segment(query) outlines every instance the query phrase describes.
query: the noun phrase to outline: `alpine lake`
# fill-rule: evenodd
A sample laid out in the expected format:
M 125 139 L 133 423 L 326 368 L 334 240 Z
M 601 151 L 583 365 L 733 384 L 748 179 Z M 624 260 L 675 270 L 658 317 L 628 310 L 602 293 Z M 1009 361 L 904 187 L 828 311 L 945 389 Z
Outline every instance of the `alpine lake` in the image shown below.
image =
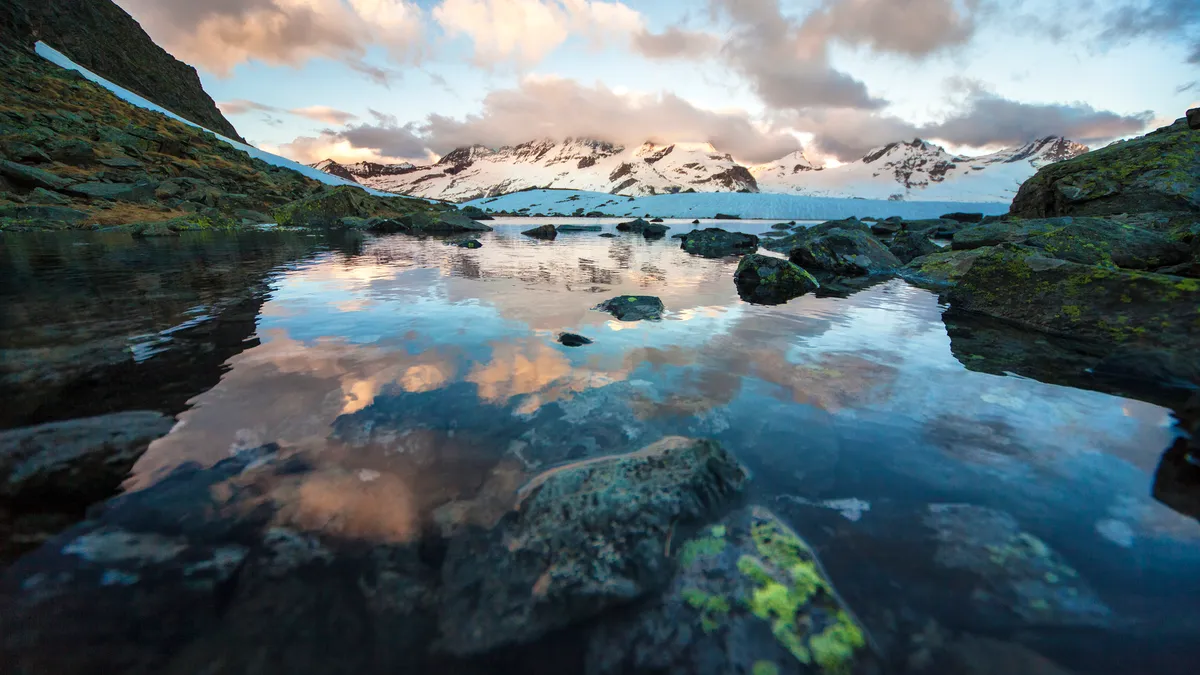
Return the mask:
M 122 487 L 125 494 L 149 493 L 184 467 L 204 469 L 270 444 L 312 472 L 292 490 L 294 523 L 366 544 L 415 542 L 468 521 L 501 518 L 525 484 L 548 470 L 641 449 L 671 435 L 714 440 L 734 455 L 750 476 L 737 504 L 766 507 L 808 542 L 844 603 L 860 621 L 884 673 L 966 672 L 972 673 L 1193 674 L 1200 627 L 1200 513 L 1180 506 L 1168 451 L 1178 436 L 1167 391 L 1151 381 L 1124 388 L 1103 384 L 1075 366 L 1073 344 L 953 311 L 932 291 L 890 276 L 820 289 L 779 306 L 742 301 L 732 280 L 738 259 L 703 259 L 681 250 L 678 240 L 614 232 L 615 219 L 500 219 L 469 249 L 436 238 L 311 231 L 204 232 L 151 240 L 98 232 L 0 236 L 0 426 L 5 429 L 133 410 L 152 410 L 176 417 L 173 431 L 152 443 Z M 332 614 L 282 603 L 270 611 L 299 654 L 361 651 L 358 640 L 335 641 Z M 589 658 L 573 633 L 539 654 L 536 668 L 511 651 L 496 669 L 582 673 Z M 658 296 L 665 307 L 661 320 L 622 321 L 594 307 L 622 296 Z M 251 642 L 198 634 L 170 672 L 228 672 L 185 668 L 188 649 L 201 649 L 211 663 Z M 561 233 L 550 242 L 520 234 L 538 224 L 602 224 L 603 232 Z M 719 221 L 721 228 L 762 235 L 770 221 Z M 309 600 L 317 607 L 339 606 L 336 592 L 323 588 Z M 592 341 L 572 348 L 558 342 L 562 332 Z M 671 234 L 690 231 L 690 221 L 666 221 Z M 154 579 L 138 582 L 153 595 Z M 288 671 L 307 671 L 301 658 Z

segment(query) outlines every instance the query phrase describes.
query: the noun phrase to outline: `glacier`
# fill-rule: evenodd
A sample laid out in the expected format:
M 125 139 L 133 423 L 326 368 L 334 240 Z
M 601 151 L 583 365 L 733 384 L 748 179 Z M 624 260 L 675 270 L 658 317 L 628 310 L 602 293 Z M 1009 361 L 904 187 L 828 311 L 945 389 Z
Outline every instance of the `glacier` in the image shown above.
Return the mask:
M 1008 212 L 1008 202 L 919 201 L 896 201 L 792 195 L 786 194 L 717 192 L 668 194 L 633 198 L 598 192 L 542 189 L 525 191 L 465 202 L 459 206 L 474 206 L 481 209 L 517 213 L 570 216 L 581 208 L 586 212 L 599 211 L 619 217 L 650 216 L 666 218 L 684 218 L 707 219 L 719 214 L 735 215 L 743 219 L 798 220 L 833 220 L 854 217 L 877 217 L 899 216 L 908 219 L 935 218 L 950 212 L 965 212 L 1001 215 Z
M 344 179 L 241 142 L 233 140 L 186 119 L 104 78 L 73 62 L 65 55 L 39 40 L 35 46 L 36 53 L 48 61 L 63 68 L 75 71 L 87 79 L 103 87 L 121 99 L 137 107 L 156 112 L 188 125 L 205 131 L 253 157 L 273 166 L 289 169 L 317 181 L 334 186 L 348 185 L 363 189 L 374 195 L 388 197 L 401 196 L 396 194 L 365 187 L 356 182 Z

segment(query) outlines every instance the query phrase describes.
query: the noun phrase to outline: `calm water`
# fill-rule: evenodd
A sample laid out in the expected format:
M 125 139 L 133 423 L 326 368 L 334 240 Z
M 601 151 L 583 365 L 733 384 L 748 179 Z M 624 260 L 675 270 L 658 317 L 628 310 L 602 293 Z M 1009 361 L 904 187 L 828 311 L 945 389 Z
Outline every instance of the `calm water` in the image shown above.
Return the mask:
M 773 507 L 816 546 L 839 589 L 893 661 L 921 673 L 921 649 L 965 632 L 1031 648 L 1076 673 L 1189 673 L 1200 628 L 1200 524 L 1151 498 L 1155 470 L 1174 433 L 1168 409 L 1099 392 L 970 370 L 956 356 L 936 294 L 890 279 L 845 298 L 808 296 L 774 308 L 739 301 L 732 280 L 736 260 L 708 260 L 684 254 L 675 241 L 571 233 L 547 243 L 520 236 L 520 229 L 568 219 L 498 221 L 479 250 L 463 250 L 431 239 L 263 233 L 144 242 L 96 236 L 0 238 L 3 386 L 24 402 L 6 412 L 5 426 L 148 406 L 179 414 L 175 431 L 153 444 L 134 470 L 128 489 L 143 488 L 183 461 L 213 462 L 270 441 L 359 472 L 361 486 L 314 485 L 306 498 L 314 517 L 339 518 L 343 533 L 404 538 L 447 517 L 448 505 L 474 497 L 503 474 L 511 486 L 563 462 L 632 450 L 671 434 L 719 438 L 755 475 L 747 499 Z M 997 578 L 995 588 L 961 579 L 947 563 L 955 544 L 930 535 L 944 504 L 970 504 L 1044 541 L 1079 578 L 1052 607 L 1016 612 L 1026 578 Z M 662 322 L 621 323 L 591 307 L 624 294 L 658 295 L 669 311 Z M 563 330 L 588 336 L 595 344 L 573 350 L 555 343 Z M 771 223 L 724 223 L 722 227 L 762 233 Z M 692 226 L 668 222 L 679 233 Z

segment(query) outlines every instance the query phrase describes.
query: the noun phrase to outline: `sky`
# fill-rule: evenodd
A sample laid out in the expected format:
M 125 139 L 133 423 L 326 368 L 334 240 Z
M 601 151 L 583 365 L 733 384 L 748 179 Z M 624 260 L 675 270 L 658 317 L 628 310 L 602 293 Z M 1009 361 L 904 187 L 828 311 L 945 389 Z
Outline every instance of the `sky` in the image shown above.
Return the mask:
M 239 132 L 253 144 L 300 161 L 429 162 L 463 145 L 503 146 L 547 138 L 588 137 L 619 144 L 708 142 L 746 165 L 772 161 L 799 150 L 816 163 L 852 162 L 880 145 L 920 137 L 966 154 L 978 154 L 1057 134 L 1094 147 L 1169 123 L 1200 104 L 1200 0 L 117 0 L 163 48 L 197 68 L 205 88 Z

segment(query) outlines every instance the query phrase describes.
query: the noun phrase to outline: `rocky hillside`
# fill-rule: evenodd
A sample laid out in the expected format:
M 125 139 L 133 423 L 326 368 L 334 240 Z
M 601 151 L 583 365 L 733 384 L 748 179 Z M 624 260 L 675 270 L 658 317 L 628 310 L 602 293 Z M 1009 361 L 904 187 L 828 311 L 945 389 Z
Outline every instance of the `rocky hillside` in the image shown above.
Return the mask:
M 75 72 L 58 67 L 25 50 L 0 42 L 0 157 L 0 230 L 87 228 L 95 226 L 126 226 L 136 233 L 168 234 L 180 230 L 278 221 L 275 212 L 329 192 L 329 187 L 298 172 L 266 163 L 204 131 L 152 111 L 133 106 Z M 391 216 L 437 209 L 422 201 L 390 197 L 371 197 L 357 188 L 340 188 L 360 193 L 344 216 Z
M 203 88 L 195 68 L 176 59 L 152 41 L 133 18 L 109 0 L 5 0 L 0 5 L 0 40 L 30 49 L 36 41 L 43 41 L 70 57 L 73 61 L 193 122 L 231 138 L 241 140 L 232 124 L 225 119 Z
M 1022 182 L 1043 166 L 1085 153 L 1088 148 L 1059 137 L 1049 137 L 980 157 L 955 156 L 939 146 L 920 140 L 890 144 L 869 153 L 860 161 L 829 168 L 814 164 L 801 150 L 769 163 L 746 168 L 709 144 L 644 145 L 632 150 L 595 140 L 541 141 L 493 150 L 478 145 L 454 150 L 432 166 L 360 164 L 343 165 L 329 159 L 312 166 L 324 171 L 381 190 L 454 201 L 467 201 L 535 188 L 570 189 L 636 197 L 683 192 L 762 192 L 827 197 L 906 200 L 979 201 L 1009 202 Z
M 496 196 L 533 188 L 575 189 L 631 196 L 640 196 L 684 192 L 758 192 L 756 181 L 747 169 L 706 143 L 659 145 L 646 143 L 636 148 L 627 148 L 589 139 L 569 139 L 562 142 L 544 140 L 492 150 L 479 145 L 458 149 L 444 156 L 433 166 L 361 164 L 343 165 L 327 160 L 314 166 L 336 175 L 351 174 L 358 182 L 377 189 L 424 197 L 460 201 Z

